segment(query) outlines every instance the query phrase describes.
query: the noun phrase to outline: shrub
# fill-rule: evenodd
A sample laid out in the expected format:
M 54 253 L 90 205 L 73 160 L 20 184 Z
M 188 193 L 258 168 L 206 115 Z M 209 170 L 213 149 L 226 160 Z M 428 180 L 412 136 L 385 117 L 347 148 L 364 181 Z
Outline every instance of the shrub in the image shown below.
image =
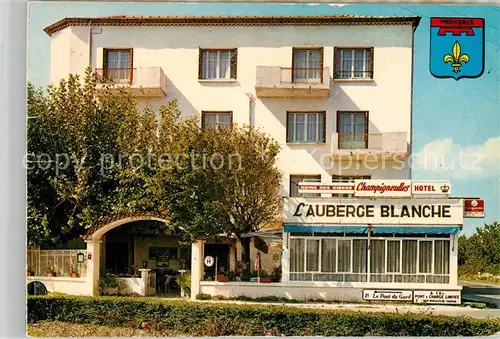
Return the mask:
M 462 317 L 452 317 L 412 314 L 364 313 L 352 311 L 330 311 L 266 305 L 244 305 L 205 303 L 181 301 L 168 301 L 156 299 L 117 297 L 68 297 L 28 296 L 28 322 L 33 323 L 46 320 L 83 324 L 132 327 L 137 328 L 142 322 L 147 322 L 151 330 L 190 336 L 250 335 L 257 336 L 267 335 L 306 336 L 363 336 L 368 335 L 391 336 L 479 336 L 492 334 L 500 331 L 500 319 L 474 319 Z
M 205 294 L 201 293 L 196 295 L 196 299 L 201 300 L 211 300 L 212 298 L 212 296 L 208 294 Z
M 182 290 L 184 290 L 187 295 L 190 295 L 191 293 L 191 273 L 190 271 L 186 271 L 178 276 L 177 279 L 177 283 Z

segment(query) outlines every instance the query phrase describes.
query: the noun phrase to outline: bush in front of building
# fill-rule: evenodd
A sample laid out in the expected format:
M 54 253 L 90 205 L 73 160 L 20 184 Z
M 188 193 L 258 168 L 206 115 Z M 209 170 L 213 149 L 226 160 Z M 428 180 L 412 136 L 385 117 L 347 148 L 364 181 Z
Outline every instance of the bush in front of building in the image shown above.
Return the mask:
M 173 334 L 195 336 L 264 335 L 277 335 L 296 336 L 300 335 L 335 336 L 363 336 L 367 335 L 392 336 L 474 336 L 489 335 L 500 331 L 500 320 L 479 319 L 411 314 L 366 313 L 351 311 L 330 311 L 266 305 L 241 305 L 191 302 L 175 300 L 171 301 L 144 298 L 110 297 L 75 297 L 29 296 L 28 301 L 28 323 L 36 323 L 42 321 L 56 321 L 68 323 L 132 327 L 136 328 L 145 321 L 152 330 Z

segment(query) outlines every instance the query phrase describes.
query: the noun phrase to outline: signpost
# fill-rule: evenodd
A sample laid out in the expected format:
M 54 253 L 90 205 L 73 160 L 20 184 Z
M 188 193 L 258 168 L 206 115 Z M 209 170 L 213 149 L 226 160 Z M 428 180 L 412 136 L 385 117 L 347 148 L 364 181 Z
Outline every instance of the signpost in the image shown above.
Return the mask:
M 485 216 L 484 201 L 483 199 L 473 198 L 475 199 L 470 198 L 466 198 L 465 200 L 464 198 L 464 217 L 467 218 L 484 218 Z
M 461 291 L 414 291 L 414 303 L 439 304 L 461 304 Z
M 391 290 L 363 290 L 363 300 L 397 301 L 412 301 L 413 297 L 413 291 Z
M 211 256 L 207 256 L 206 258 L 205 256 L 204 262 L 207 267 L 209 267 L 213 266 L 214 262 L 214 258 Z

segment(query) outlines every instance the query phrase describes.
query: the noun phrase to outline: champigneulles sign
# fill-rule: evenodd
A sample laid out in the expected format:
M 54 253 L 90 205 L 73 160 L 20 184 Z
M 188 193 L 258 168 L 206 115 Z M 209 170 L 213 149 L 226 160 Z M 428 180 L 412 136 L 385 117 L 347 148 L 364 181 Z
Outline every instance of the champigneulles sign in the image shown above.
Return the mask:
M 375 200 L 361 199 L 350 199 L 334 201 L 330 200 L 299 198 L 286 198 L 284 209 L 284 223 L 332 224 L 356 224 L 360 223 L 375 224 L 415 224 L 454 225 L 463 223 L 463 202 L 458 199 L 397 199 L 379 199 Z

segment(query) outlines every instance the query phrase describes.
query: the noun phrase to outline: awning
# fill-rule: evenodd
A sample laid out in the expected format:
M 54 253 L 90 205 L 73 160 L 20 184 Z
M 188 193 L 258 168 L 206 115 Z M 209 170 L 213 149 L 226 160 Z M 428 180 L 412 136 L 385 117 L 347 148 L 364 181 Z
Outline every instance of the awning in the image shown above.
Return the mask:
M 258 237 L 266 239 L 277 240 L 281 240 L 282 238 L 282 231 L 281 229 L 279 230 L 264 230 L 253 232 L 246 233 L 241 235 L 242 238 L 247 238 Z
M 295 233 L 334 233 L 357 234 L 368 234 L 368 226 L 362 225 L 337 225 L 339 226 L 329 225 L 285 224 L 284 227 L 284 232 Z M 372 228 L 372 234 L 449 234 L 455 234 L 460 231 L 460 227 L 456 226 L 429 226 L 425 227 L 419 226 L 395 226 L 391 225 L 385 226 L 379 225 Z
M 372 234 L 390 234 L 394 233 L 401 234 L 455 234 L 459 232 L 460 228 L 455 226 L 453 227 L 434 227 L 429 227 L 373 227 Z
M 351 226 L 339 225 L 340 226 L 322 225 L 304 225 L 288 224 L 284 224 L 284 232 L 297 233 L 339 233 L 360 234 L 367 233 L 367 226 L 362 225 L 354 226 L 356 225 Z

